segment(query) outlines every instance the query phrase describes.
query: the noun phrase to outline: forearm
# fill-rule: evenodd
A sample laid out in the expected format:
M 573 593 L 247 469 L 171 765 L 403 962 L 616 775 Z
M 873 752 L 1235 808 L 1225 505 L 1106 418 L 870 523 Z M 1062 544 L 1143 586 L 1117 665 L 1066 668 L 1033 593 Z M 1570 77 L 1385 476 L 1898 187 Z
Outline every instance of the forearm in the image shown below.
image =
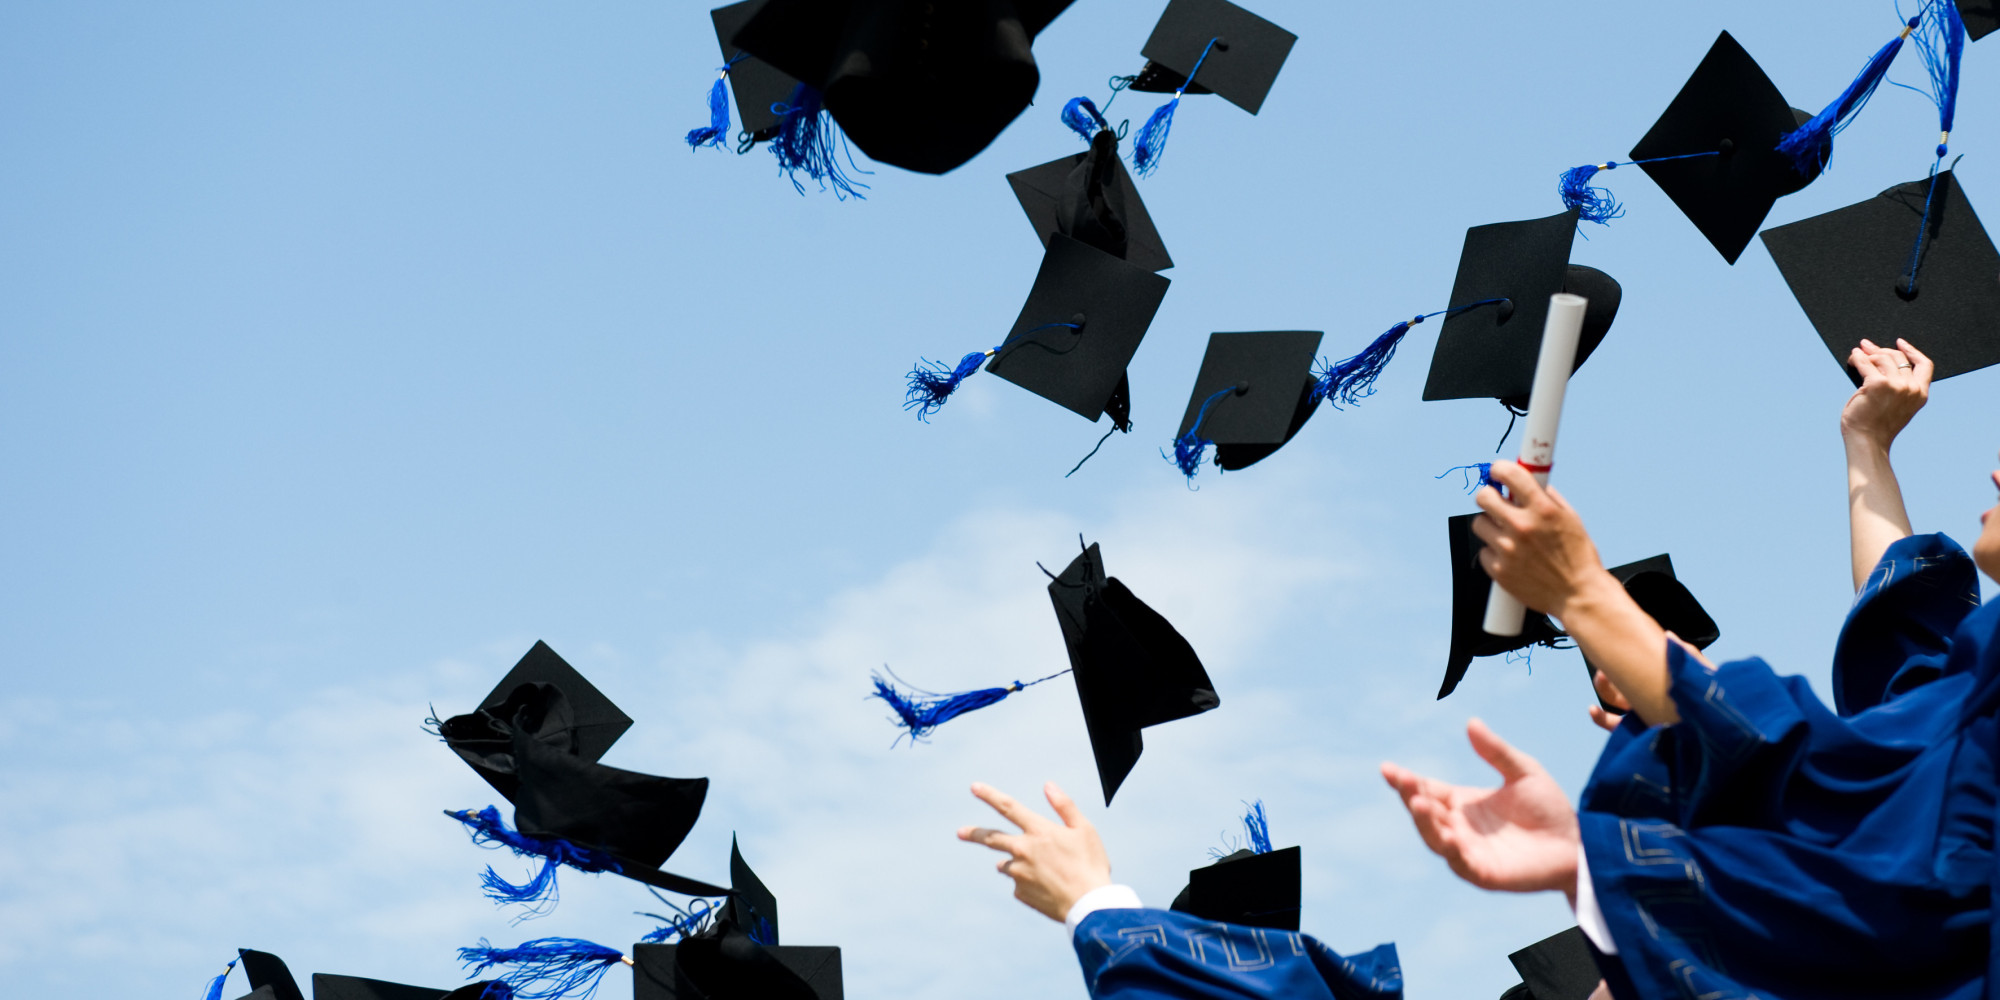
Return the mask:
M 1556 613 L 1563 627 L 1590 661 L 1625 697 L 1639 717 L 1649 725 L 1673 724 L 1681 719 L 1669 693 L 1665 630 L 1630 597 L 1610 573 L 1600 570 Z
M 1855 587 L 1858 591 L 1891 544 L 1913 534 L 1901 492 L 1890 462 L 1888 447 L 1861 434 L 1844 434 L 1848 471 L 1852 570 Z

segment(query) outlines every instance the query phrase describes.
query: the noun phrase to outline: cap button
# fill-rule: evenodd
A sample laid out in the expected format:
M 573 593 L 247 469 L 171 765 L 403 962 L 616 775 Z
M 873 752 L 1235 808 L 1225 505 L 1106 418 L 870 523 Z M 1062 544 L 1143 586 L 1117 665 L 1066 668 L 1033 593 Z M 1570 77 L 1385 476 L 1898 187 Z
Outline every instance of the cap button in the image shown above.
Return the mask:
M 1235 395 L 1240 396 L 1247 394 L 1250 388 L 1250 382 L 1247 380 L 1242 380 L 1235 383 L 1234 388 Z
M 1725 138 L 1720 143 L 1718 148 L 1719 154 L 1725 157 L 1732 155 L 1735 149 L 1735 144 L 1732 139 Z
M 1084 313 L 1078 312 L 1072 316 L 1070 322 L 1080 330 L 1086 323 L 1086 317 Z

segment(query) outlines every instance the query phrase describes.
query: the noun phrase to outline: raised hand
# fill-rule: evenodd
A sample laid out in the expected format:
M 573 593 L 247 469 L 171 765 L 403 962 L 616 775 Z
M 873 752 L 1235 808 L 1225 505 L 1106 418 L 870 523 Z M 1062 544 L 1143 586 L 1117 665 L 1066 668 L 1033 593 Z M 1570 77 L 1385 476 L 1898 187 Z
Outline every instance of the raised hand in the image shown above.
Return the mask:
M 1045 796 L 1062 823 L 1045 818 L 1004 793 L 978 782 L 972 786 L 972 793 L 1022 830 L 1018 834 L 982 827 L 964 826 L 956 832 L 960 840 L 977 843 L 1010 855 L 997 869 L 1015 881 L 1015 898 L 1054 920 L 1062 923 L 1075 902 L 1089 891 L 1111 884 L 1109 859 L 1096 831 L 1072 800 L 1052 781 L 1044 786 Z
M 1857 437 L 1886 452 L 1895 438 L 1926 403 L 1935 367 L 1931 360 L 1907 341 L 1898 338 L 1896 348 L 1884 348 L 1864 339 L 1849 355 L 1849 363 L 1864 380 L 1842 409 L 1841 424 L 1843 436 Z
M 1603 704 L 1612 706 L 1617 712 L 1608 711 L 1601 705 L 1589 705 L 1589 715 L 1593 722 L 1606 731 L 1614 731 L 1622 722 L 1624 713 L 1629 713 L 1631 706 L 1601 669 L 1593 672 L 1593 685 Z
M 1574 897 L 1580 833 L 1575 813 L 1556 781 L 1531 757 L 1510 746 L 1476 718 L 1468 723 L 1468 735 L 1476 752 L 1500 773 L 1504 784 L 1498 789 L 1467 788 L 1422 777 L 1388 762 L 1381 769 L 1387 782 L 1400 794 L 1427 846 L 1445 859 L 1452 870 L 1471 884 L 1490 890 L 1522 892 L 1558 889 Z

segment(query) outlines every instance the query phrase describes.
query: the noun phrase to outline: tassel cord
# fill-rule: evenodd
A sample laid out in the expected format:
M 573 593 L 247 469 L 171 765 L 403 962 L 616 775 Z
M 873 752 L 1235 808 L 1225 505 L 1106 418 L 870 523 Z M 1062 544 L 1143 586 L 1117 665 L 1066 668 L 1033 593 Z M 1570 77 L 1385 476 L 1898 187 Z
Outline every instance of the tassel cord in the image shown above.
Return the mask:
M 1719 150 L 1629 161 L 1618 161 L 1576 167 L 1561 173 L 1559 180 L 1559 194 L 1566 207 L 1580 209 L 1580 220 L 1606 225 L 1625 214 L 1624 208 L 1607 188 L 1591 186 L 1589 182 L 1601 171 L 1608 171 L 1621 167 L 1721 155 Z
M 1483 462 L 1449 469 L 1433 478 L 1440 480 L 1454 472 L 1462 472 L 1462 482 L 1467 483 L 1465 492 L 1469 495 L 1484 487 L 1493 486 L 1498 488 L 1491 476 L 1491 462 Z M 1474 472 L 1478 473 L 1476 481 L 1471 477 Z
M 700 933 L 711 922 L 719 916 L 721 908 L 702 898 L 693 899 L 685 909 L 653 891 L 653 895 L 673 911 L 673 916 L 642 912 L 637 914 L 661 921 L 662 925 L 640 939 L 642 943 L 664 943 L 676 937 L 686 940 Z
M 541 868 L 524 883 L 516 884 L 501 877 L 490 864 L 481 875 L 482 891 L 490 899 L 500 904 L 516 903 L 527 904 L 528 908 L 514 923 L 545 915 L 553 910 L 560 900 L 558 873 L 564 865 L 587 873 L 620 872 L 623 867 L 609 855 L 575 845 L 563 840 L 534 838 L 507 827 L 494 806 L 479 810 L 445 811 L 469 828 L 473 842 L 481 847 L 508 848 L 521 857 L 537 857 L 543 860 Z
M 1090 452 L 1085 456 L 1063 477 L 1068 479 L 1101 450 L 1103 444 L 1107 442 L 1113 433 L 1122 430 L 1130 432 L 1129 422 L 1124 427 L 1114 426 L 1104 434 Z
M 955 367 L 948 368 L 941 362 L 923 358 L 907 375 L 905 410 L 916 409 L 919 422 L 928 422 L 927 417 L 938 412 L 963 381 L 979 371 L 988 358 L 994 357 L 1025 337 L 1046 330 L 1061 327 L 1080 332 L 1084 324 L 1065 322 L 1045 324 L 1010 336 L 1000 345 L 990 349 L 970 353 L 962 357 Z M 1074 350 L 1076 345 L 1060 350 L 1032 342 L 1053 354 L 1062 355 Z
M 513 968 L 500 977 L 520 1000 L 562 1000 L 576 993 L 587 999 L 594 994 L 605 972 L 614 964 L 633 965 L 632 960 L 618 950 L 580 939 L 552 937 L 532 940 L 512 948 L 494 948 L 483 938 L 476 947 L 459 949 L 459 959 L 475 978 L 490 968 L 508 966 Z
M 1360 400 L 1375 393 L 1374 384 L 1394 356 L 1396 349 L 1412 327 L 1439 316 L 1452 317 L 1476 308 L 1507 302 L 1506 298 L 1493 298 L 1418 316 L 1393 326 L 1357 354 L 1333 364 L 1322 363 L 1315 372 L 1316 382 L 1312 392 L 1313 402 L 1328 400 L 1338 410 L 1342 404 L 1357 405 Z
M 1830 163 L 1830 141 L 1847 127 L 1874 95 L 1907 39 L 1916 32 L 1927 14 L 1941 0 L 1928 0 L 1926 8 L 1907 20 L 1901 33 L 1875 53 L 1845 90 L 1817 115 L 1781 139 L 1777 148 L 1792 161 L 1795 170 L 1802 174 L 1811 173 L 1814 167 L 1824 170 Z
M 1071 672 L 1067 669 L 1030 682 L 1015 681 L 1009 686 L 952 694 L 940 694 L 919 689 L 904 682 L 885 666 L 889 676 L 910 689 L 917 697 L 904 693 L 877 674 L 873 678 L 876 691 L 868 696 L 882 700 L 896 712 L 898 724 L 906 730 L 892 743 L 892 747 L 907 736 L 913 744 L 924 740 L 941 725 L 963 714 L 996 704 L 1012 694 Z
M 1067 102 L 1060 116 L 1063 123 L 1087 142 L 1093 139 L 1097 131 L 1109 129 L 1110 126 L 1104 116 L 1088 97 L 1076 97 Z
M 734 65 L 748 54 L 740 51 L 719 69 L 716 80 L 711 86 L 707 101 L 711 120 L 708 125 L 692 130 L 685 137 L 692 152 L 706 146 L 712 146 L 719 149 L 728 133 L 728 99 L 727 80 Z
M 1134 145 L 1133 158 L 1135 169 L 1142 176 L 1150 176 L 1158 167 L 1171 127 L 1174 114 L 1188 87 L 1192 84 L 1207 56 L 1219 41 L 1219 37 L 1212 36 L 1186 79 L 1169 102 L 1156 109 L 1140 129 Z
M 238 963 L 238 959 L 232 959 L 227 963 L 223 972 L 211 980 L 204 994 L 204 1000 L 220 1000 L 222 990 L 230 973 Z
M 1190 489 L 1195 489 L 1192 480 L 1197 475 L 1203 453 L 1214 442 L 1198 435 L 1208 413 L 1215 403 L 1237 391 L 1237 386 L 1232 385 L 1216 391 L 1205 400 L 1189 430 L 1174 440 L 1172 455 L 1162 451 L 1162 456 L 1177 466 L 1189 482 Z
M 1932 167 L 1923 216 L 1920 221 L 1919 230 L 1914 244 L 1906 277 L 1900 292 L 1906 297 L 1913 298 L 1919 290 L 1918 275 L 1921 265 L 1923 248 L 1928 234 L 1929 222 L 1933 211 L 1938 177 L 1942 164 L 1941 160 Z M 1952 170 L 1956 167 L 1958 160 L 1953 160 Z

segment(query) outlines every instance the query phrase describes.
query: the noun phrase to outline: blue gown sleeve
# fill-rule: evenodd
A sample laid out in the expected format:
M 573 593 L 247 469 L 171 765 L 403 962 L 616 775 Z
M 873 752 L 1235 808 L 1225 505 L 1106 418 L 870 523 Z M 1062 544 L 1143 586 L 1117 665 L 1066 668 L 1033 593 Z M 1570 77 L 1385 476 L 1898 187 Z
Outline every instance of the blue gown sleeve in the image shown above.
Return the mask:
M 1178 912 L 1149 909 L 1110 909 L 1094 912 L 1079 924 L 1074 942 L 1092 1000 L 1401 1000 L 1402 976 L 1393 943 L 1381 945 L 1366 953 L 1344 958 L 1311 937 L 1296 932 L 1218 923 Z
M 1947 536 L 1927 533 L 1906 538 L 1892 544 L 1861 587 L 1837 642 L 1833 671 L 1836 710 L 1844 717 L 1855 714 L 1938 678 L 1949 653 L 1952 635 L 1964 618 L 1980 605 L 1976 568 L 1967 553 Z

